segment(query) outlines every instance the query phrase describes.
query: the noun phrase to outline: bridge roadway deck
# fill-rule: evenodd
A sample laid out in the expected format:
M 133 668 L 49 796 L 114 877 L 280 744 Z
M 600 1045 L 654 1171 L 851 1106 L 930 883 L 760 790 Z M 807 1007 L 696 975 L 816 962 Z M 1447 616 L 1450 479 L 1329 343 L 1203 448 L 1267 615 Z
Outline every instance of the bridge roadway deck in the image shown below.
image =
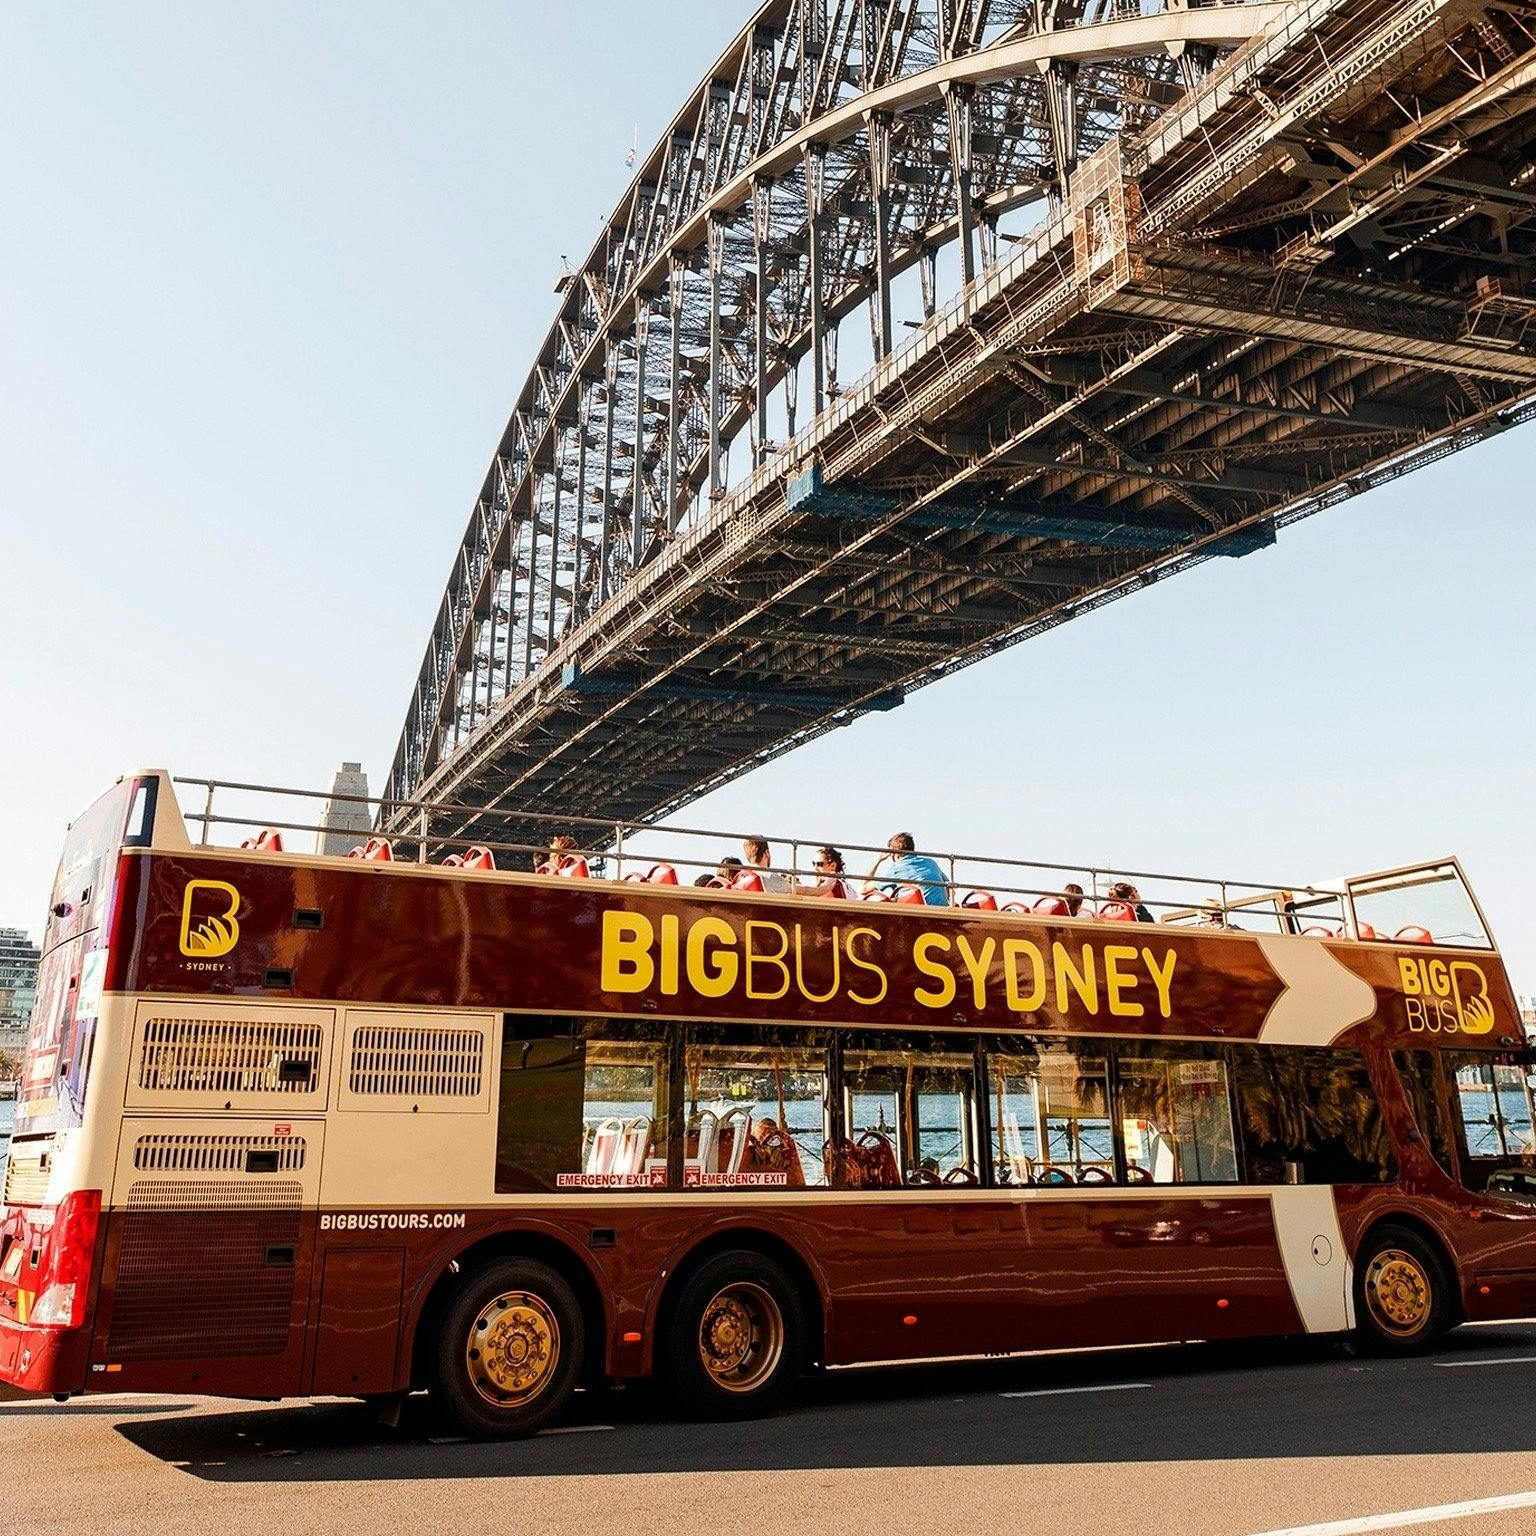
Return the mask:
M 1262 550 L 1286 524 L 1522 422 L 1536 407 L 1536 302 L 1521 297 L 1535 261 L 1536 16 L 1471 0 L 1300 0 L 1139 133 L 1110 139 L 1072 174 L 1069 193 L 1029 237 L 694 522 L 654 541 L 614 595 L 568 625 L 525 678 L 500 697 L 480 696 L 476 666 L 499 667 L 494 623 L 458 632 L 459 690 L 413 747 L 438 754 L 412 783 L 397 758 L 392 794 L 631 821 L 654 818 L 774 755 L 1057 624 L 1208 558 Z
M 202 1399 L 102 1398 L 68 1403 L 0 1401 L 0 1464 L 6 1468 L 5 1527 L 25 1536 L 93 1536 L 97 1533 L 216 1536 L 277 1529 L 294 1536 L 342 1530 L 544 1532 L 634 1531 L 856 1533 L 995 1531 L 1013 1536 L 1152 1531 L 1174 1536 L 1237 1536 L 1536 1491 L 1536 1434 L 1529 1408 L 1536 1372 L 1536 1323 L 1462 1329 L 1434 1356 L 1403 1361 L 1355 1359 L 1333 1344 L 1258 1345 L 1219 1351 L 1202 1347 L 839 1375 L 811 1388 L 784 1415 L 748 1425 L 674 1424 L 653 1397 L 630 1393 L 592 1396 L 566 1430 L 514 1445 L 485 1446 L 444 1438 L 420 1398 L 411 1400 L 400 1431 L 379 1430 L 362 1405 L 334 1402 L 256 1406 Z M 1536 1530 L 1536 1511 L 1529 1507 L 1412 1525 L 1427 1536 L 1514 1536 Z

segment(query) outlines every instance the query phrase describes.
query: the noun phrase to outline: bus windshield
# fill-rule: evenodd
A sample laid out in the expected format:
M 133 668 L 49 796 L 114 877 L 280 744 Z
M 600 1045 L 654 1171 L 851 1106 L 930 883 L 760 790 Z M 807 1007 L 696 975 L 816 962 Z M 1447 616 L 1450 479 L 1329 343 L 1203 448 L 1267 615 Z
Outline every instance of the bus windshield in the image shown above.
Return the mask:
M 153 824 L 155 787 L 154 779 L 123 779 L 71 824 L 54 882 L 16 1111 L 17 1132 L 65 1129 L 80 1125 L 107 955 L 117 852 L 126 843 L 147 840 Z

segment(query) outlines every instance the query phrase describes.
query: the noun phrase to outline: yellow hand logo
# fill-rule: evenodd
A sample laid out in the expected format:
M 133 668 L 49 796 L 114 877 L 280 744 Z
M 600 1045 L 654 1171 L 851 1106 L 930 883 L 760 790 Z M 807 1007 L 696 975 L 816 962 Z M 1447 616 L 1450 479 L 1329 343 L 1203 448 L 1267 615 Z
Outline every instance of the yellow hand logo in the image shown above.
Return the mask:
M 1462 1031 L 1467 1034 L 1478 1035 L 1491 1032 L 1495 1022 L 1495 1015 L 1487 989 L 1487 980 L 1481 968 L 1468 962 L 1456 961 L 1450 967 Z M 1475 983 L 1476 991 L 1464 990 L 1463 979 Z
M 240 893 L 233 885 L 219 880 L 190 880 L 185 888 L 179 943 L 182 954 L 204 959 L 216 958 L 230 952 L 238 941 L 240 928 L 236 915 L 241 901 Z M 227 899 L 225 910 L 198 918 L 194 917 L 194 902 L 200 892 L 215 892 Z

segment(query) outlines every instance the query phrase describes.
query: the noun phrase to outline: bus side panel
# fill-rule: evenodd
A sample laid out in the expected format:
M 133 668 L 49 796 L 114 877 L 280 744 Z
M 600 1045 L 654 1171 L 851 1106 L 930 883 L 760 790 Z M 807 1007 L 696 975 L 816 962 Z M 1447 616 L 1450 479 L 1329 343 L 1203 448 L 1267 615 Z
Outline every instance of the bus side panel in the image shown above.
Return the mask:
M 826 1211 L 826 1229 L 807 1238 L 826 1266 L 835 1324 L 827 1349 L 828 1363 L 1290 1333 L 1303 1329 L 1289 1290 L 1267 1200 L 1205 1191 L 1197 1196 L 1043 1198 L 943 1205 L 890 1202 Z M 862 1234 L 857 1248 L 845 1240 L 850 1225 Z
M 177 1392 L 267 1398 L 300 1394 L 315 1222 L 315 1214 L 291 1208 L 266 1211 L 184 1208 L 110 1213 L 105 1278 L 100 1295 L 89 1386 L 96 1390 Z

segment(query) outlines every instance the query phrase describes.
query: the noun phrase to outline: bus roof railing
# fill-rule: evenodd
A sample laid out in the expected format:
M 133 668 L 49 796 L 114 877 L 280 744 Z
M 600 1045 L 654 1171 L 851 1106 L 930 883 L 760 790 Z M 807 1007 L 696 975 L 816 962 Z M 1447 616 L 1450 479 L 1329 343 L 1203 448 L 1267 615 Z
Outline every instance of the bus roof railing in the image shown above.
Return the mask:
M 612 879 L 635 878 L 635 871 L 662 863 L 678 870 L 713 874 L 722 867 L 722 857 L 636 850 L 637 841 L 705 839 L 738 847 L 748 834 L 790 851 L 790 861 L 756 869 L 795 881 L 817 872 L 803 858 L 806 851 L 834 845 L 844 854 L 873 857 L 891 852 L 883 845 L 664 823 L 624 822 L 607 818 L 481 807 L 455 802 L 385 798 L 189 776 L 174 776 L 176 787 L 203 791 L 201 808 L 181 807 L 184 819 L 200 827 L 199 844 L 212 845 L 216 829 L 268 829 L 283 832 L 352 836 L 364 842 L 370 834 L 358 828 L 339 828 L 322 819 L 302 820 L 302 811 L 276 816 L 273 807 L 228 806 L 230 798 L 248 796 L 365 807 L 375 828 L 401 811 L 415 813 L 415 832 L 396 832 L 390 842 L 413 848 L 418 865 L 454 850 L 483 846 L 497 856 L 528 856 L 536 866 L 548 845 L 494 837 L 493 824 L 532 824 L 579 838 L 583 846 L 562 851 L 595 862 Z M 1236 918 L 1258 919 L 1273 931 L 1289 931 L 1287 903 L 1296 897 L 1309 903 L 1338 904 L 1325 918 L 1353 934 L 1354 920 L 1345 890 L 1338 884 L 1280 883 L 1124 868 L 1111 865 L 920 849 L 944 872 L 942 880 L 901 878 L 886 870 L 872 880 L 876 886 L 946 887 L 959 898 L 971 888 L 997 898 L 1072 899 L 1066 884 L 1080 882 L 1085 907 L 1121 900 L 1110 889 L 1121 882 L 1137 886 L 1137 899 L 1164 923 L 1203 923 L 1232 928 Z M 872 883 L 859 868 L 841 876 L 854 889 Z M 1030 874 L 1059 877 L 1024 884 Z M 442 821 L 461 823 L 445 831 Z M 1203 894 L 1192 900 L 1191 887 Z

